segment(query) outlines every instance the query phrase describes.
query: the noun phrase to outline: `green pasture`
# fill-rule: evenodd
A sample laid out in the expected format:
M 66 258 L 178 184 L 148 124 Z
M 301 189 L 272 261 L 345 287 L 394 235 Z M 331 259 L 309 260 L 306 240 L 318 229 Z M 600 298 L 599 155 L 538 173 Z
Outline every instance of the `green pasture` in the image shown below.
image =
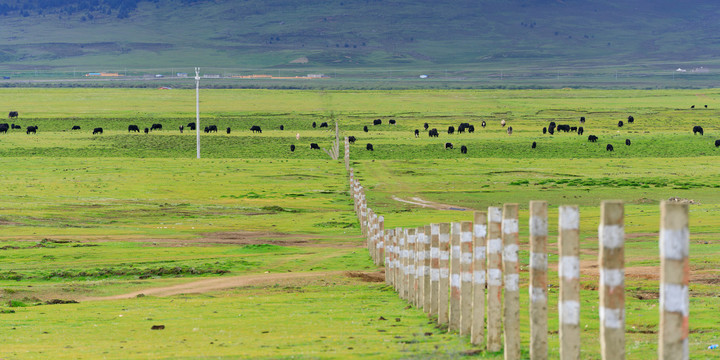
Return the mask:
M 351 147 L 351 165 L 366 190 L 369 206 L 385 217 L 386 228 L 422 226 L 434 222 L 472 220 L 470 211 L 435 210 L 397 201 L 417 199 L 479 210 L 508 203 L 520 203 L 521 283 L 528 284 L 527 208 L 529 200 L 547 200 L 551 225 L 557 222 L 558 205 L 580 204 L 582 261 L 596 260 L 600 201 L 615 198 L 625 201 L 627 332 L 628 359 L 639 359 L 655 353 L 657 345 L 659 280 L 651 275 L 658 265 L 659 202 L 669 198 L 686 199 L 690 204 L 691 260 L 690 348 L 694 359 L 714 356 L 706 345 L 720 342 L 717 323 L 720 208 L 718 157 L 720 90 L 650 91 L 549 90 L 545 91 L 355 91 L 201 90 L 201 126 L 217 125 L 221 132 L 201 135 L 202 159 L 195 159 L 195 133 L 177 128 L 194 120 L 194 91 L 133 89 L 1 89 L 0 107 L 21 112 L 7 123 L 39 126 L 37 135 L 15 130 L 0 135 L 0 317 L 4 336 L 0 342 L 0 357 L 13 359 L 72 358 L 368 358 L 453 358 L 478 348 L 430 324 L 422 312 L 409 307 L 384 285 L 350 278 L 345 272 L 377 272 L 367 255 L 348 193 L 345 166 L 321 151 L 309 149 L 310 142 L 330 149 L 337 120 L 342 135 L 359 139 Z M 253 285 L 201 294 L 95 301 L 84 300 L 216 278 L 313 272 L 331 275 Z M 585 276 L 582 289 L 583 358 L 598 358 L 597 277 Z M 550 357 L 557 357 L 557 274 L 550 271 Z M 541 134 L 550 121 L 584 127 L 585 134 Z M 523 346 L 529 345 L 528 295 L 521 291 Z M 163 123 L 163 130 L 145 134 L 127 133 L 128 125 L 148 126 Z M 449 135 L 446 130 L 465 121 L 475 125 L 475 132 Z M 550 225 L 550 264 L 558 253 Z M 439 129 L 439 138 L 428 138 L 422 124 Z M 51 299 L 80 300 L 77 304 L 45 305 Z M 479 352 L 475 358 L 498 358 L 502 355 Z M 692 135 L 694 125 L 703 126 L 705 135 Z M 252 124 L 263 127 L 262 135 L 249 132 Z M 636 123 L 616 126 L 632 114 Z M 586 141 L 591 133 L 601 138 L 596 144 Z M 94 127 L 104 127 L 103 135 L 91 135 Z M 155 324 L 167 325 L 164 331 L 150 331 Z M 468 154 L 460 154 L 460 145 L 468 146 Z M 328 121 L 330 128 L 311 127 Z M 382 119 L 383 125 L 372 126 L 373 119 Z M 606 144 L 613 144 L 615 151 L 605 152 Z M 364 150 L 370 142 L 376 151 Z

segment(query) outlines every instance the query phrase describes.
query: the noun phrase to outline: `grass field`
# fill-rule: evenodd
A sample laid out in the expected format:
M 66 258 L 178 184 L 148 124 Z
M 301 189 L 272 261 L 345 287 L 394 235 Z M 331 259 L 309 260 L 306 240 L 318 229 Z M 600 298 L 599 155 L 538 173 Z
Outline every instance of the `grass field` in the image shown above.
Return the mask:
M 69 358 L 454 358 L 474 348 L 464 339 L 431 325 L 421 311 L 408 307 L 383 283 L 364 281 L 379 274 L 367 256 L 348 193 L 344 165 L 309 147 L 311 141 L 329 149 L 334 131 L 310 125 L 338 121 L 342 134 L 358 137 L 350 152 L 356 175 L 366 188 L 370 206 L 386 218 L 386 227 L 412 227 L 435 222 L 471 220 L 471 213 L 423 208 L 394 200 L 414 198 L 476 209 L 513 202 L 520 203 L 521 284 L 527 284 L 527 201 L 548 200 L 551 224 L 556 223 L 559 204 L 581 205 L 582 260 L 591 263 L 596 259 L 600 200 L 621 199 L 626 203 L 626 267 L 627 350 L 629 359 L 647 358 L 657 347 L 659 201 L 673 196 L 694 201 L 690 208 L 691 256 L 690 345 L 692 358 L 711 358 L 717 354 L 705 347 L 720 341 L 715 313 L 718 306 L 720 181 L 714 140 L 720 138 L 718 90 L 636 91 L 565 90 L 521 91 L 357 91 L 201 90 L 201 127 L 213 124 L 232 133 L 202 134 L 203 159 L 195 159 L 195 133 L 179 133 L 178 127 L 194 120 L 194 91 L 131 89 L 2 89 L 0 107 L 21 112 L 15 124 L 40 126 L 35 136 L 14 129 L 0 136 L 0 177 L 4 190 L 0 195 L 0 316 L 4 335 L 0 342 L 0 358 L 16 359 Z M 583 276 L 582 304 L 583 358 L 598 358 L 597 276 Z M 197 293 L 153 295 L 152 289 L 237 280 L 241 285 Z M 579 116 L 586 116 L 585 135 L 569 134 L 542 135 L 541 129 L 551 121 L 579 126 Z M 556 329 L 556 272 L 550 272 L 550 330 Z M 529 345 L 527 293 L 521 291 L 523 346 Z M 127 134 L 128 125 L 148 126 L 162 122 L 164 130 L 147 134 Z M 470 121 L 477 129 L 474 133 L 447 135 L 446 128 Z M 558 355 L 557 333 L 550 333 L 551 358 Z M 426 122 L 441 133 L 433 140 L 422 129 Z M 80 303 L 45 305 L 52 299 L 75 300 Z M 694 125 L 703 125 L 705 136 L 691 134 Z M 508 136 L 499 121 L 504 120 L 515 130 Z M 555 228 L 550 226 L 550 249 L 555 249 Z M 262 125 L 263 134 L 251 134 L 251 125 Z M 474 357 L 498 359 L 502 355 L 481 353 Z M 636 123 L 616 126 L 633 114 Z M 596 144 L 586 141 L 589 133 L 601 138 Z M 104 127 L 104 135 L 91 135 L 94 127 Z M 166 325 L 165 331 L 149 330 L 154 325 Z M 445 142 L 453 142 L 455 150 L 444 150 Z M 607 143 L 615 145 L 615 152 L 604 151 Z M 380 118 L 384 124 L 374 127 L 371 120 Z M 366 143 L 373 143 L 375 151 L 365 151 Z M 468 154 L 460 154 L 460 145 L 468 146 Z M 348 276 L 347 272 L 364 273 L 364 277 Z

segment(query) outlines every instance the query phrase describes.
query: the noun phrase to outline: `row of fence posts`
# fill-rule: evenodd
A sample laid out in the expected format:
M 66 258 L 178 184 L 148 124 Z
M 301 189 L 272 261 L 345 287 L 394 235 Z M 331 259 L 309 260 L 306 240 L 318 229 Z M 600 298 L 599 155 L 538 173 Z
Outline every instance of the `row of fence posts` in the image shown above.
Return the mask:
M 503 208 L 489 207 L 487 211 L 475 211 L 473 221 L 432 224 L 414 228 L 384 229 L 384 218 L 368 208 L 364 190 L 349 166 L 348 144 L 346 139 L 346 164 L 349 172 L 351 192 L 362 233 L 367 239 L 368 252 L 377 266 L 385 266 L 385 281 L 394 287 L 400 296 L 461 336 L 470 336 L 471 344 L 480 345 L 485 341 L 487 352 L 504 351 L 505 359 L 519 359 L 521 355 L 520 319 L 519 238 L 518 204 L 505 204 Z M 689 273 L 689 249 L 688 204 L 662 201 L 659 240 L 661 261 L 659 359 L 688 359 Z M 624 253 L 624 204 L 619 201 L 602 201 L 598 232 L 600 276 L 599 283 L 599 307 L 601 354 L 603 359 L 623 359 L 625 355 Z M 580 251 L 579 240 L 580 214 L 577 206 L 560 206 L 558 210 L 558 256 L 559 296 L 558 300 L 560 359 L 581 359 L 580 312 Z M 529 255 L 530 340 L 529 349 L 531 360 L 548 358 L 547 285 L 548 257 L 547 253 L 548 207 L 546 201 L 531 201 L 529 207 Z

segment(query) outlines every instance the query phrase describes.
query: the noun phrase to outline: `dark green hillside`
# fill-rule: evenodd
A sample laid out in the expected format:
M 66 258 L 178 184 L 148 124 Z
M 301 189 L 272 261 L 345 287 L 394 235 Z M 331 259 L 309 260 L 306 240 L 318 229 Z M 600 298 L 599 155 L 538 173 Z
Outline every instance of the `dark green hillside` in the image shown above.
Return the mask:
M 680 66 L 691 74 L 693 69 L 712 70 L 720 53 L 719 23 L 720 7 L 711 1 L 630 0 L 624 1 L 538 0 L 340 0 L 320 2 L 277 0 L 213 1 L 163 0 L 145 1 L 85 0 L 74 1 L 46 0 L 24 1 L 0 1 L 0 67 L 7 70 L 120 71 L 127 69 L 168 69 L 195 65 L 220 68 L 225 73 L 232 69 L 296 69 L 298 74 L 314 71 L 372 71 L 375 78 L 393 77 L 395 71 L 410 70 L 439 76 L 445 71 L 460 78 L 486 71 L 529 77 L 570 73 L 591 77 L 598 73 L 621 71 L 669 74 Z

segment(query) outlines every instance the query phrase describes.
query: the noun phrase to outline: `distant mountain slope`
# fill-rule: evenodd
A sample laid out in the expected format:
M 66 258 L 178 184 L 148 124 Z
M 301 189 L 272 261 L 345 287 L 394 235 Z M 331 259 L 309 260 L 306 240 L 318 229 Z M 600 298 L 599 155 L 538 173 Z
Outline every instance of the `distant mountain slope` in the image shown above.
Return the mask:
M 554 0 L 340 0 L 318 2 L 285 0 L 199 1 L 162 0 L 146 1 L 94 0 L 64 1 L 60 0 L 6 1 L 0 1 L 0 67 L 7 69 L 65 69 L 74 67 L 145 68 L 200 65 L 222 67 L 271 68 L 275 67 L 394 68 L 434 67 L 469 68 L 477 67 L 520 68 L 567 66 L 597 68 L 609 65 L 670 66 L 677 64 L 716 64 L 720 51 L 720 6 L 712 1 L 628 0 L 624 1 Z

